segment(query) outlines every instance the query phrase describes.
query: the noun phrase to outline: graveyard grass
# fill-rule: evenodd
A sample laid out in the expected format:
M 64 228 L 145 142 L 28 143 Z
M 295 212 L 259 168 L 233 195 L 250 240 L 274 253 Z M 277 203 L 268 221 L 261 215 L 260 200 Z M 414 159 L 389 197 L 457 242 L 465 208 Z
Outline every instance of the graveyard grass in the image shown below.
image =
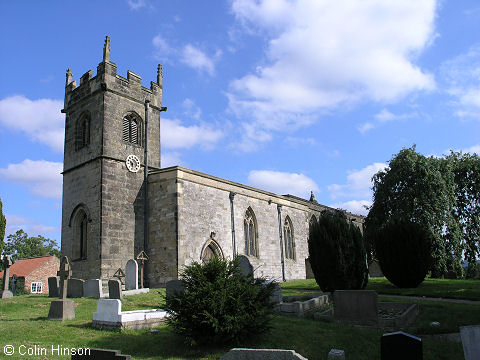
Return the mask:
M 218 359 L 232 347 L 274 348 L 293 349 L 310 360 L 325 359 L 331 347 L 345 350 L 349 359 L 379 359 L 381 331 L 363 330 L 337 324 L 320 322 L 307 318 L 303 319 L 274 315 L 271 332 L 245 343 L 227 345 L 222 347 L 188 347 L 184 345 L 183 339 L 175 334 L 165 325 L 161 326 L 158 333 L 152 333 L 148 330 L 134 331 L 116 331 L 96 330 L 91 327 L 93 313 L 96 309 L 96 299 L 90 298 L 73 299 L 76 305 L 76 319 L 64 322 L 47 320 L 51 299 L 46 296 L 27 295 L 0 300 L 0 352 L 3 356 L 3 346 L 9 344 L 14 346 L 43 347 L 50 349 L 52 345 L 59 345 L 65 348 L 94 347 L 120 350 L 124 354 L 130 354 L 135 359 L 182 359 L 186 358 L 203 359 Z M 422 314 L 419 323 L 419 329 L 428 328 L 428 321 L 438 320 L 442 323 L 447 316 L 451 318 L 444 329 L 449 332 L 461 325 L 466 325 L 467 318 L 474 323 L 480 323 L 480 306 L 471 305 L 421 302 Z M 424 359 L 463 359 L 461 344 L 427 339 L 424 343 Z M 152 289 L 150 293 L 126 297 L 122 306 L 122 311 L 161 307 L 164 302 L 165 289 Z M 49 355 L 45 357 L 29 357 L 47 359 L 69 358 Z M 11 359 L 26 358 L 16 353 Z

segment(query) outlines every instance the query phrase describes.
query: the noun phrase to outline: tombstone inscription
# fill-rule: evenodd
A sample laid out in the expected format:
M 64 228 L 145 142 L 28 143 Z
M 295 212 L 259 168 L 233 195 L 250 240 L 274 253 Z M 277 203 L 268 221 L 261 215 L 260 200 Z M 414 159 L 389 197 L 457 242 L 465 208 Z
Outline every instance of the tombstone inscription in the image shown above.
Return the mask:
M 72 300 L 67 299 L 68 280 L 71 276 L 72 271 L 67 257 L 63 256 L 60 264 L 60 268 L 56 275 L 60 277 L 60 299 L 52 301 L 48 317 L 49 320 L 69 320 L 75 318 L 75 306 Z
M 7 289 L 9 289 L 9 279 L 10 267 L 13 263 L 11 256 L 9 256 L 5 255 L 2 262 L 5 270 L 4 269 L 3 282 L 3 289 L 1 293 L 0 294 L 0 298 L 9 298 L 13 297 L 13 293 Z

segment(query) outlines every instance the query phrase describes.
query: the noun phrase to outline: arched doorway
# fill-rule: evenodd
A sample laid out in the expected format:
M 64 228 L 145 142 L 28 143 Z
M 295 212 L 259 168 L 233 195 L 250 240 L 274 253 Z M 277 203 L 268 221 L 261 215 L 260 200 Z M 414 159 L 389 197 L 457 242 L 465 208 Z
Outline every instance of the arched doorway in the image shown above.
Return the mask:
M 201 256 L 200 258 L 202 262 L 207 262 L 211 260 L 212 258 L 216 256 L 222 259 L 224 258 L 223 252 L 221 248 L 217 242 L 215 240 L 215 232 L 211 232 L 210 237 L 206 242 L 203 247 L 201 252 Z

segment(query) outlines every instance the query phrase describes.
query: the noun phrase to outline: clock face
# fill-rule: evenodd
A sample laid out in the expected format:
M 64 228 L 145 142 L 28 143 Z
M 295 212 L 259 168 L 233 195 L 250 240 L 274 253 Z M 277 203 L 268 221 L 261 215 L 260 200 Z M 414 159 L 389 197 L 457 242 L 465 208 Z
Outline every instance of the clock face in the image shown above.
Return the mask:
M 129 155 L 126 160 L 126 164 L 127 168 L 130 172 L 138 172 L 140 168 L 140 161 L 138 157 L 134 155 Z

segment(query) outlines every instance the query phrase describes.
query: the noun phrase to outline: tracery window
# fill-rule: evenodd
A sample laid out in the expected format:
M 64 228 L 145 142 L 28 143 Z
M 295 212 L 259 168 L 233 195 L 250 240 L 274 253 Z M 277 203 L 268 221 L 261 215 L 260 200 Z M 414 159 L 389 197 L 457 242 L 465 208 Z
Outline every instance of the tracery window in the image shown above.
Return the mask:
M 245 251 L 245 255 L 250 256 L 258 256 L 257 232 L 255 214 L 254 216 L 253 210 L 249 207 L 245 213 L 244 224 L 244 229 Z
M 89 129 L 90 125 L 90 119 L 88 115 L 83 115 L 77 122 L 75 132 L 75 146 L 76 150 L 78 150 L 88 145 L 89 143 L 89 139 L 90 133 Z
M 127 114 L 123 119 L 123 140 L 132 144 L 141 145 L 140 138 L 140 122 L 138 118 L 133 114 Z
M 283 234 L 284 232 L 285 258 L 290 259 L 295 259 L 295 248 L 294 239 L 293 226 L 289 217 L 290 216 L 287 216 L 284 223 Z

